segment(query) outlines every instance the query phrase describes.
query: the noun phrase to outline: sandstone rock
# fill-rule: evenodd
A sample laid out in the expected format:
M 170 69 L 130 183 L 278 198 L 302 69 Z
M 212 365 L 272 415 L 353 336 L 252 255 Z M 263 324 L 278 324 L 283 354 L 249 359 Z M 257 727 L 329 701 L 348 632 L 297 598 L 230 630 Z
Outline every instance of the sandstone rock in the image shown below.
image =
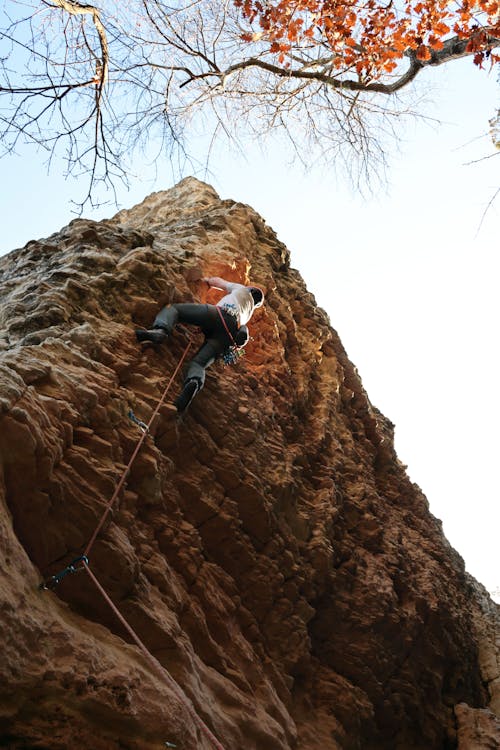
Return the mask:
M 465 572 L 462 560 L 447 542 L 421 491 L 409 480 L 393 449 L 393 425 L 372 405 L 330 322 L 290 265 L 287 250 L 252 208 L 219 197 L 208 185 L 190 178 L 103 223 L 78 219 L 54 235 L 0 258 L 0 639 L 0 746 L 58 750 L 84 745 L 97 750 L 143 750 L 171 743 L 186 750 L 207 750 L 215 744 L 193 717 L 193 709 L 226 750 L 468 750 L 500 746 L 498 719 L 500 692 L 498 607 Z M 202 274 L 256 282 L 266 290 L 266 305 L 254 315 L 247 355 L 234 369 L 214 366 L 188 414 L 179 422 L 170 401 L 162 407 L 89 554 L 89 568 L 168 676 L 142 653 L 84 569 L 67 575 L 53 591 L 39 591 L 39 581 L 61 571 L 84 550 L 142 434 L 128 411 L 147 423 L 191 335 L 195 347 L 199 336 L 180 327 L 164 347 L 140 351 L 133 328 L 150 325 L 159 306 L 175 301 L 218 299 L 197 282 Z
M 499 747 L 500 727 L 500 720 L 492 711 L 485 709 L 474 709 L 465 704 L 459 704 L 455 708 L 458 726 L 458 750 L 485 750 L 483 749 L 495 750 Z

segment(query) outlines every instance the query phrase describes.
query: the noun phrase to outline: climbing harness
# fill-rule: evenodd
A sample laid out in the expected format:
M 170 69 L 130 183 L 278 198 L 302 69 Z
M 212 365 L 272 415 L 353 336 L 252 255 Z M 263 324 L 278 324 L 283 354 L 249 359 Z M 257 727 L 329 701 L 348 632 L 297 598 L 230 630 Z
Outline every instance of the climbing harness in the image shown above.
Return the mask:
M 228 335 L 232 343 L 221 355 L 222 361 L 224 365 L 231 365 L 236 364 L 245 353 L 244 349 L 236 343 L 224 319 L 221 309 L 217 306 L 216 306 L 219 316 Z
M 185 359 L 192 342 L 190 339 L 148 423 L 143 422 L 135 417 L 131 409 L 128 414 L 129 418 L 141 428 L 142 434 L 122 475 L 110 499 L 106 505 L 99 521 L 82 555 L 76 558 L 61 571 L 39 584 L 39 590 L 54 590 L 59 583 L 68 575 L 84 570 L 88 575 L 117 618 L 144 655 L 152 667 L 159 673 L 182 704 L 186 708 L 192 719 L 199 729 L 210 741 L 216 750 L 226 750 L 197 713 L 194 707 L 184 692 L 167 670 L 153 655 L 147 648 L 136 633 L 117 608 L 96 577 L 90 567 L 89 554 L 123 486 L 142 445 L 160 409 L 173 382 Z M 165 741 L 165 747 L 176 748 L 175 744 Z

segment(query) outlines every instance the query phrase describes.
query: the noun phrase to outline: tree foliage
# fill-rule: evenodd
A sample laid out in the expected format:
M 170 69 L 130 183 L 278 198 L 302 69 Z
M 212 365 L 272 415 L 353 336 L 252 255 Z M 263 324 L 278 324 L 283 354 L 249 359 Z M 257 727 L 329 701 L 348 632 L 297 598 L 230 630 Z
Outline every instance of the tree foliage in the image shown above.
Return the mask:
M 398 93 L 426 67 L 469 55 L 481 66 L 488 57 L 493 63 L 499 29 L 498 2 L 479 0 L 475 3 L 411 0 L 403 3 L 345 0 L 194 0 L 171 4 L 158 0 L 100 0 L 96 5 L 69 0 L 9 0 L 0 11 L 2 50 L 0 57 L 0 140 L 5 152 L 14 152 L 29 141 L 51 155 L 64 153 L 69 172 L 89 176 L 85 200 L 92 200 L 100 181 L 111 189 L 119 179 L 127 180 L 134 151 L 152 144 L 179 160 L 187 157 L 192 141 L 211 132 L 213 142 L 222 135 L 233 141 L 263 138 L 280 131 L 288 138 L 294 153 L 306 163 L 315 149 L 325 163 L 367 175 L 383 169 L 385 135 L 394 131 L 399 116 L 411 110 Z
M 396 71 L 402 59 L 407 58 L 413 62 L 413 73 L 417 73 L 425 63 L 438 64 L 458 55 L 474 55 L 474 62 L 481 67 L 486 57 L 497 63 L 499 58 L 491 54 L 491 48 L 497 45 L 500 34 L 500 3 L 496 0 L 483 0 L 451 2 L 447 0 L 407 0 L 399 4 L 374 0 L 290 0 L 234 0 L 250 23 L 258 22 L 259 32 L 245 33 L 243 37 L 247 43 L 257 39 L 267 41 L 271 52 L 276 54 L 280 63 L 293 59 L 296 48 L 320 47 L 328 51 L 332 71 L 343 76 L 348 73 L 355 76 L 354 80 L 362 88 Z M 410 82 L 408 76 L 402 76 L 391 86 L 375 89 L 383 93 L 389 93 Z

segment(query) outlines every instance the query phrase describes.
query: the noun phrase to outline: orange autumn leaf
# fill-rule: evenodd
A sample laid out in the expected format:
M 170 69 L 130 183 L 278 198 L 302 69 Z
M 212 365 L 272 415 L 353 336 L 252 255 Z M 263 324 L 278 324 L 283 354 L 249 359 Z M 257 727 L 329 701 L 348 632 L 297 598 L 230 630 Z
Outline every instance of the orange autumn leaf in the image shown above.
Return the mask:
M 427 60 L 431 58 L 431 55 L 429 49 L 426 45 L 422 44 L 417 48 L 416 55 L 417 59 L 421 61 L 423 61 Z
M 430 36 L 428 42 L 429 40 L 429 46 L 433 48 L 435 50 L 439 50 L 443 48 L 444 46 L 443 41 L 433 36 Z

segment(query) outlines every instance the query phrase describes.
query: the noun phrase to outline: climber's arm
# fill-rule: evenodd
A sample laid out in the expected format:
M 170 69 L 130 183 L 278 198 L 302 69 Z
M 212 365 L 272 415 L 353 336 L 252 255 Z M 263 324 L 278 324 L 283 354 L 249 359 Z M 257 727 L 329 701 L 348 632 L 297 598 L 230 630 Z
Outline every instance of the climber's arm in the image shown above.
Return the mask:
M 206 282 L 209 286 L 229 293 L 231 292 L 235 285 L 231 282 L 226 281 L 219 277 L 206 277 L 201 280 Z

